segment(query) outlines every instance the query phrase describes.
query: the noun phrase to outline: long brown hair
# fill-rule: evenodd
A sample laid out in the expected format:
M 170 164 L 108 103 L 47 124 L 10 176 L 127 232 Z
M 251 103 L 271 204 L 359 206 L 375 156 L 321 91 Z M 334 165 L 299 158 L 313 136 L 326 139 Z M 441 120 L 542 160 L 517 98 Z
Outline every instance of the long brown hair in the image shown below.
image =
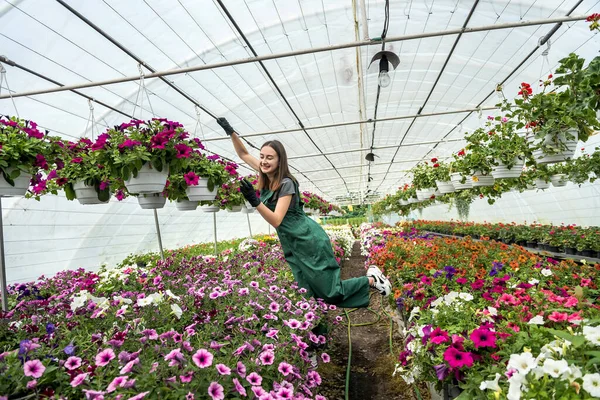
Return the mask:
M 258 186 L 259 190 L 266 189 L 274 191 L 279 189 L 282 180 L 287 177 L 292 179 L 293 181 L 298 182 L 289 171 L 287 154 L 282 143 L 277 140 L 272 140 L 264 143 L 261 147 L 261 149 L 268 146 L 274 149 L 278 156 L 279 160 L 279 165 L 273 181 L 272 183 L 268 176 L 259 169 L 259 181 Z

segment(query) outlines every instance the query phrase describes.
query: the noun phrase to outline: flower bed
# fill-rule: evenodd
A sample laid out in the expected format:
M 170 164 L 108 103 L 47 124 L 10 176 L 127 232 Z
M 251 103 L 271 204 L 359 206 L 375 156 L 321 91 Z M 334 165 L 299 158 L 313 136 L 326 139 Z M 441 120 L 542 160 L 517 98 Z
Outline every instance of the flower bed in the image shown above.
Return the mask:
M 571 399 L 600 397 L 600 375 L 596 367 L 600 361 L 600 304 L 598 287 L 600 267 L 539 257 L 519 247 L 493 242 L 448 238 L 421 238 L 413 233 L 409 238 L 388 235 L 384 246 L 374 246 L 369 249 L 369 262 L 379 265 L 391 277 L 397 307 L 402 312 L 406 325 L 405 348 L 400 354 L 396 372 L 408 382 L 425 381 L 437 384 L 458 384 L 463 391 L 459 398 L 522 399 L 558 398 Z
M 326 342 L 326 337 L 314 335 L 311 331 L 332 307 L 316 300 L 302 298 L 303 289 L 298 289 L 284 260 L 280 247 L 248 240 L 243 243 L 245 252 L 231 251 L 224 257 L 205 256 L 183 257 L 173 254 L 164 262 L 150 262 L 142 269 L 128 264 L 109 271 L 102 270 L 96 274 L 82 270 L 62 272 L 50 279 L 42 278 L 36 283 L 13 285 L 9 288 L 9 299 L 14 309 L 0 318 L 0 389 L 0 396 L 20 397 L 24 396 L 98 399 L 107 398 L 125 399 L 158 398 L 162 399 L 225 398 L 264 398 L 325 399 L 316 392 L 321 381 L 318 372 L 308 370 L 308 350 Z M 328 356 L 323 352 L 318 360 L 328 362 Z

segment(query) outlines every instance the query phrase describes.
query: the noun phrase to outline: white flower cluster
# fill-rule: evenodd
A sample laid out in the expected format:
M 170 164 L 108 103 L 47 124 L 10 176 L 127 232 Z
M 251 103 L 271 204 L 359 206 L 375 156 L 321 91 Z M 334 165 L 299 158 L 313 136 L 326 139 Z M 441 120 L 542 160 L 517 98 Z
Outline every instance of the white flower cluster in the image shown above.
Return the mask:
M 98 273 L 101 282 L 108 282 L 116 279 L 120 281 L 124 281 L 129 275 L 127 271 L 135 270 L 138 274 L 147 273 L 152 267 L 152 265 L 148 265 L 143 268 L 136 265 L 125 265 L 125 266 L 106 269 L 102 268 Z
M 339 244 L 343 249 L 347 260 L 351 254 L 355 239 L 349 226 L 325 226 L 324 229 L 332 241 L 333 240 L 337 240 Z
M 375 240 L 382 239 L 378 229 L 373 228 L 371 224 L 363 223 L 360 227 L 361 249 L 361 255 L 366 256 L 369 254 L 371 246 Z
M 537 357 L 528 351 L 518 354 L 511 354 L 507 367 L 506 377 L 508 376 L 509 389 L 507 395 L 507 400 L 520 400 L 524 392 L 528 392 L 531 383 L 542 381 L 555 385 L 562 385 L 575 388 L 578 394 L 581 388 L 593 397 L 600 397 L 600 373 L 588 373 L 584 375 L 581 368 L 575 364 L 571 364 L 563 357 L 572 344 L 566 339 L 557 339 L 542 347 Z M 600 327 L 584 326 L 583 335 L 591 344 L 600 345 Z M 484 381 L 480 383 L 480 390 L 492 390 L 496 392 L 501 392 L 499 382 L 501 375 L 497 373 L 494 380 Z
M 460 292 L 452 291 L 447 294 L 443 296 L 439 297 L 431 303 L 431 313 L 436 314 L 440 311 L 436 308 L 443 304 L 447 306 L 453 306 L 454 311 L 458 311 L 463 303 L 471 301 L 474 297 L 470 293 L 466 293 Z
M 258 240 L 248 238 L 244 240 L 239 244 L 238 249 L 241 251 L 249 251 L 258 248 L 259 244 Z
M 70 305 L 72 311 L 74 312 L 79 308 L 84 306 L 87 302 L 89 300 L 96 304 L 98 308 L 106 310 L 111 306 L 108 299 L 104 297 L 97 297 L 93 295 L 86 290 L 82 290 L 76 295 L 72 296 L 72 301 Z

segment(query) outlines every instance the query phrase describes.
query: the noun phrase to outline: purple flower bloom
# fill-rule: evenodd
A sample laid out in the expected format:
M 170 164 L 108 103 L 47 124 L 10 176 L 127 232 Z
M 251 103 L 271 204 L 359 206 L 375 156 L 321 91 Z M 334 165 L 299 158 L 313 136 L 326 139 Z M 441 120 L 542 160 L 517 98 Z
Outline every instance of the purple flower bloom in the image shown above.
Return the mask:
M 292 366 L 289 364 L 285 362 L 281 362 L 278 367 L 278 370 L 282 375 L 287 376 L 292 372 Z
M 213 381 L 209 386 L 208 390 L 208 394 L 211 396 L 212 400 L 223 400 L 224 398 L 224 391 L 222 386 L 216 382 Z
M 79 368 L 81 365 L 81 358 L 77 357 L 71 356 L 66 361 L 64 365 L 66 369 L 71 370 L 73 370 Z
M 112 349 L 108 348 L 98 353 L 95 358 L 96 365 L 100 367 L 103 366 L 107 365 L 110 361 L 116 357 L 114 352 Z
M 246 377 L 248 378 L 246 378 L 249 383 L 254 386 L 260 386 L 262 382 L 262 377 L 255 372 L 253 372 Z
M 246 375 L 246 369 L 245 365 L 241 362 L 238 362 L 236 367 L 236 371 L 243 379 Z
M 244 387 L 242 386 L 237 378 L 233 378 L 232 381 L 234 384 L 235 388 L 238 393 L 244 397 L 248 396 L 247 395 L 247 393 Z
M 437 376 L 440 381 L 445 379 L 449 374 L 449 372 L 448 367 L 444 364 L 438 364 L 440 365 L 435 365 L 434 368 Z
M 217 363 L 216 368 L 220 375 L 231 375 L 231 369 L 225 365 L 223 364 L 218 364 Z
M 205 349 L 199 349 L 192 357 L 192 358 L 195 364 L 200 368 L 205 368 L 211 365 L 213 360 L 213 356 L 210 352 Z
M 40 378 L 43 374 L 46 368 L 45 367 L 39 360 L 31 360 L 24 363 L 24 375 L 27 376 L 35 378 Z
M 259 357 L 263 366 L 264 365 L 269 365 L 273 364 L 274 360 L 274 352 L 270 350 L 262 352 L 259 356 Z

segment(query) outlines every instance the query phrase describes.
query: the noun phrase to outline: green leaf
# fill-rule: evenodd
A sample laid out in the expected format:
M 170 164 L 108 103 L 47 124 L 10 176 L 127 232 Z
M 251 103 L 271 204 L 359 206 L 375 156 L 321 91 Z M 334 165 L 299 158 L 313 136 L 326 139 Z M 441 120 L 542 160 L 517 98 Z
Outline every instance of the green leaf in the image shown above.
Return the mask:
M 590 367 L 591 366 L 600 364 L 600 357 L 597 357 L 590 360 L 586 363 L 586 367 Z
M 72 200 L 76 199 L 76 195 L 72 185 L 72 183 L 68 182 L 70 183 L 65 184 L 64 187 L 65 194 L 67 199 L 72 201 Z
M 600 357 L 600 351 L 586 351 L 588 352 L 584 352 L 584 354 L 596 357 Z
M 13 180 L 17 178 L 21 175 L 21 171 L 18 169 L 14 169 L 10 174 L 10 178 L 13 179 Z
M 215 185 L 212 179 L 210 178 L 209 177 L 207 186 L 210 191 L 213 191 L 215 186 Z
M 575 336 L 563 331 L 561 331 L 549 328 L 546 328 L 547 331 L 560 338 L 570 341 L 573 345 L 574 347 L 578 347 L 584 344 L 586 339 L 582 336 Z
M 161 159 L 159 158 L 152 163 L 152 165 L 157 171 L 162 172 L 163 167 L 163 163 Z
M 110 198 L 110 193 L 109 188 L 104 188 L 106 189 L 102 190 L 97 189 L 98 195 L 98 199 L 101 201 L 105 202 L 109 200 Z

